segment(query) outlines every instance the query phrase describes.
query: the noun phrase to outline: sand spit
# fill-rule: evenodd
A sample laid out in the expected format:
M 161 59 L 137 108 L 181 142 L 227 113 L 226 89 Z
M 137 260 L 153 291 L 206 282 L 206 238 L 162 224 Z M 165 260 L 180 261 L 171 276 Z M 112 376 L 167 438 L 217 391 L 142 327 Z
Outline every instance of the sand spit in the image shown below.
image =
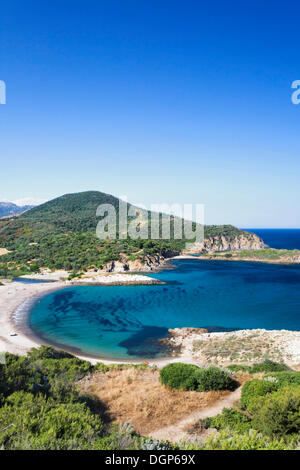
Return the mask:
M 83 284 L 86 285 L 145 285 L 164 284 L 163 282 L 154 278 L 147 276 L 139 274 L 111 273 L 113 274 L 107 274 L 91 276 L 86 276 L 79 279 L 70 280 L 70 284 L 77 285 Z

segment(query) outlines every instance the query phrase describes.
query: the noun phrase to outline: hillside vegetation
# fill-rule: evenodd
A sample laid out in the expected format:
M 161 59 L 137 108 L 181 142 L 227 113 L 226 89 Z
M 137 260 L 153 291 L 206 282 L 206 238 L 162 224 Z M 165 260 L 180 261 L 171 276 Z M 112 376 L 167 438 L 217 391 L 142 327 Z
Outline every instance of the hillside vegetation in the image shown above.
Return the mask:
M 167 256 L 180 253 L 185 246 L 186 239 L 177 240 L 172 237 L 172 231 L 174 219 L 171 220 L 171 240 L 132 239 L 128 237 L 126 239 L 102 240 L 96 237 L 96 228 L 99 220 L 96 216 L 96 209 L 101 204 L 113 204 L 118 215 L 119 200 L 113 196 L 94 191 L 65 195 L 34 208 L 17 218 L 0 220 L 0 247 L 8 250 L 11 252 L 0 257 L 0 277 L 10 277 L 31 272 L 36 272 L 42 267 L 76 272 L 89 269 L 101 269 L 107 262 L 119 260 L 122 253 L 131 260 L 139 259 L 143 264 L 146 256 L 157 255 Z M 230 240 L 241 234 L 248 234 L 232 226 L 205 226 L 205 237 L 211 237 L 223 235 Z M 140 210 L 141 224 L 149 224 L 148 211 Z

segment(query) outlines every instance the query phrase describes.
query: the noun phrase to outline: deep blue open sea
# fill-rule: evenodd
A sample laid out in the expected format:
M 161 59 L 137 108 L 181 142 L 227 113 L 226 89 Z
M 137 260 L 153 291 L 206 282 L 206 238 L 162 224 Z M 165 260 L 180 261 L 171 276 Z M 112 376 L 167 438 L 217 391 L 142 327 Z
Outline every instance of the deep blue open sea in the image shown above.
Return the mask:
M 160 357 L 165 354 L 155 339 L 166 335 L 168 328 L 189 326 L 207 328 L 212 331 L 222 331 L 249 328 L 281 329 L 300 330 L 300 265 L 284 265 L 244 262 L 193 260 L 172 261 L 175 269 L 165 270 L 153 276 L 168 283 L 164 285 L 144 286 L 76 286 L 54 292 L 42 298 L 34 305 L 30 317 L 30 325 L 33 331 L 47 342 L 60 345 L 78 352 L 106 358 L 123 359 L 145 359 Z M 266 231 L 251 229 L 270 245 L 282 248 L 300 248 L 300 231 Z

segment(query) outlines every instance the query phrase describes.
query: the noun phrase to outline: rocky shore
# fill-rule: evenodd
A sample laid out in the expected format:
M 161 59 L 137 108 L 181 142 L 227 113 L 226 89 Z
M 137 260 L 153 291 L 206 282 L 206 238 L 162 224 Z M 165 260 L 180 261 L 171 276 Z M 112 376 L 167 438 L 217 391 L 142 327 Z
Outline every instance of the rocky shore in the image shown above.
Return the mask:
M 277 361 L 282 361 L 300 369 L 300 332 L 284 330 L 267 330 L 263 329 L 243 330 L 228 332 L 218 332 L 210 333 L 206 330 L 202 328 L 177 328 L 169 330 L 169 336 L 160 340 L 170 352 L 173 356 L 177 356 L 180 361 L 183 359 L 204 364 L 217 364 L 225 366 L 232 364 L 251 364 L 265 358 Z

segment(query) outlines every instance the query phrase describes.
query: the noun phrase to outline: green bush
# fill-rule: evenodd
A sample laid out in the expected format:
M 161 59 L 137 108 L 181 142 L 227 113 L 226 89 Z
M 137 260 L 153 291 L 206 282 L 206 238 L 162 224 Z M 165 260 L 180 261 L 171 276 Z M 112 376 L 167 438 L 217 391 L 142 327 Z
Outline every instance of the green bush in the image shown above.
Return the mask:
M 68 403 L 64 404 L 58 403 L 41 395 L 34 396 L 30 393 L 22 392 L 15 392 L 7 398 L 6 402 L 0 410 L 0 426 L 2 430 L 0 434 L 0 445 L 5 449 L 55 449 L 90 448 L 94 441 L 101 436 L 102 426 L 101 419 L 97 416 L 92 414 L 86 406 L 82 403 Z
M 291 370 L 288 366 L 283 363 L 278 363 L 267 359 L 261 363 L 253 364 L 250 370 L 251 373 L 266 372 L 276 372 L 287 371 Z
M 267 360 L 264 361 L 260 363 L 256 363 L 251 366 L 236 364 L 232 364 L 226 367 L 230 370 L 236 372 L 240 371 L 252 373 L 267 372 L 274 372 L 289 371 L 291 370 L 288 366 L 283 363 L 278 363 L 267 359 Z
M 232 364 L 226 367 L 226 368 L 232 371 L 233 372 L 237 372 L 241 371 L 244 372 L 250 372 L 251 370 L 251 366 L 242 365 L 236 364 Z
M 160 379 L 161 383 L 168 386 L 173 389 L 179 389 L 203 391 L 233 389 L 235 386 L 235 382 L 227 372 L 214 366 L 206 368 L 200 368 L 194 365 L 179 363 L 171 363 L 160 370 Z
M 87 361 L 81 360 L 77 358 L 73 357 L 72 358 L 54 359 L 46 359 L 34 362 L 35 367 L 36 367 L 43 372 L 43 374 L 47 376 L 48 380 L 55 379 L 60 377 L 65 379 L 74 381 L 82 378 L 93 370 L 92 365 Z
M 277 390 L 278 386 L 276 383 L 258 379 L 254 379 L 245 383 L 242 388 L 240 404 L 243 409 L 248 408 L 251 403 L 253 399 L 257 398 L 259 396 L 263 396 L 267 394 Z
M 253 419 L 252 423 L 254 428 L 270 437 L 285 437 L 289 435 L 299 435 L 300 429 L 300 388 L 296 387 L 290 386 L 264 396 L 253 399 L 249 408 L 249 412 L 253 415 Z
M 161 369 L 160 374 L 160 382 L 164 385 L 168 386 L 173 389 L 196 390 L 198 383 L 196 377 L 196 372 L 200 371 L 197 366 L 189 364 L 177 363 L 171 363 Z
M 229 374 L 229 373 L 219 368 L 214 366 L 209 366 L 211 367 L 198 369 L 197 373 L 196 371 L 197 389 L 198 391 L 221 390 L 230 390 L 235 389 L 236 383 Z
M 190 450 L 196 449 L 203 450 L 289 450 L 294 448 L 294 445 L 288 444 L 281 439 L 269 439 L 257 431 L 251 430 L 248 432 L 243 434 L 237 431 L 224 430 L 217 435 L 213 435 L 207 439 L 202 447 L 192 446 L 194 445 L 186 446 Z
M 202 425 L 206 428 L 215 428 L 218 430 L 223 430 L 228 428 L 232 430 L 241 432 L 242 433 L 247 431 L 251 429 L 251 420 L 243 413 L 235 409 L 231 408 L 223 408 L 222 413 L 210 418 L 206 418 L 206 419 L 202 421 Z
M 296 385 L 294 386 L 300 385 L 300 372 L 276 372 L 278 373 L 268 374 L 264 377 L 264 380 L 275 381 L 273 382 L 277 384 L 278 388 L 281 388 L 290 385 Z
M 6 353 L 6 359 L 5 364 L 0 364 L 0 394 L 7 396 L 14 392 L 19 390 L 32 391 L 35 386 L 44 384 L 44 379 L 43 375 L 40 371 L 33 367 L 27 357 L 22 357 L 12 354 Z
M 74 358 L 75 356 L 65 351 L 56 349 L 52 347 L 43 345 L 38 348 L 32 348 L 28 353 L 27 357 L 32 361 L 38 360 L 41 359 L 55 359 L 70 358 Z

